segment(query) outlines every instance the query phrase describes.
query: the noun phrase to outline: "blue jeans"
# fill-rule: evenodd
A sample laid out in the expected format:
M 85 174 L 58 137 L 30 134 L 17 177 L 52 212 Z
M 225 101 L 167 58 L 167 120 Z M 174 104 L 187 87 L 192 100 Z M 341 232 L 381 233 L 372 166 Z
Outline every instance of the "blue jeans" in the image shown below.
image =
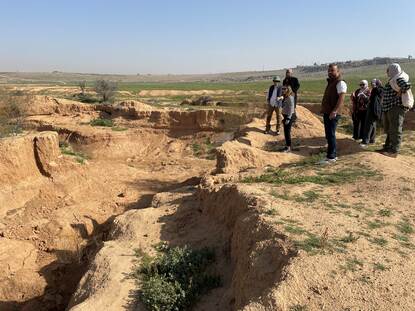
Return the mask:
M 336 132 L 337 124 L 340 118 L 340 115 L 337 115 L 336 118 L 332 119 L 329 118 L 329 114 L 324 114 L 324 119 L 325 135 L 328 145 L 327 154 L 327 158 L 332 159 L 333 159 L 337 157 L 336 143 Z

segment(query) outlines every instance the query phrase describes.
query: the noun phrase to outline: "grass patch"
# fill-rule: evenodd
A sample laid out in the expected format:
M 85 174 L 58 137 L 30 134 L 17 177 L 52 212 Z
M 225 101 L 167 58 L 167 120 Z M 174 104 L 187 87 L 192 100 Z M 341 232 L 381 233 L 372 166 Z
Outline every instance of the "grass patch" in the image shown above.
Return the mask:
M 392 216 L 392 211 L 389 209 L 383 209 L 379 210 L 378 214 L 383 217 L 388 217 Z
M 295 243 L 298 248 L 303 250 L 309 253 L 316 253 L 320 250 L 324 249 L 327 244 L 327 243 L 326 239 L 322 238 L 308 232 L 308 236 L 305 240 L 301 241 L 295 241 Z
M 320 194 L 314 191 L 310 190 L 302 193 L 302 196 L 297 196 L 295 197 L 295 201 L 300 203 L 303 202 L 310 202 L 310 203 L 314 202 L 318 200 L 320 196 Z
M 74 151 L 72 147 L 72 146 L 67 143 L 63 142 L 60 142 L 59 145 L 60 149 L 62 154 L 74 157 L 76 162 L 77 162 L 81 164 L 85 164 L 85 161 L 88 160 L 88 156 L 80 152 Z
M 286 184 L 295 184 L 312 183 L 320 185 L 339 184 L 354 182 L 361 178 L 367 178 L 377 176 L 378 172 L 365 168 L 354 168 L 350 167 L 332 171 L 313 171 L 314 174 L 306 175 L 303 170 L 287 169 L 281 168 L 269 169 L 262 175 L 255 177 L 250 176 L 243 179 L 242 182 L 247 183 L 269 183 L 277 185 Z
M 393 235 L 393 239 L 394 239 L 401 242 L 405 242 L 405 243 L 409 242 L 409 237 L 406 235 L 395 235 L 397 234 Z
M 286 232 L 293 234 L 300 235 L 306 232 L 306 230 L 300 227 L 293 225 L 286 225 L 284 228 Z
M 200 297 L 208 291 L 221 285 L 220 277 L 207 273 L 207 269 L 215 260 L 215 255 L 213 250 L 206 248 L 198 250 L 193 250 L 186 246 L 172 248 L 166 247 L 160 248 L 156 256 L 152 257 L 136 252 L 136 255 L 141 258 L 141 264 L 137 269 L 133 275 L 140 280 L 141 288 L 141 300 L 150 311 L 173 310 L 188 310 Z
M 384 271 L 388 269 L 387 268 L 384 264 L 380 263 L 374 263 L 374 270 L 380 271 Z
M 376 237 L 372 239 L 369 239 L 370 242 L 379 246 L 383 247 L 387 245 L 388 243 L 387 239 L 381 238 Z
M 264 212 L 266 215 L 273 216 L 279 215 L 278 211 L 274 208 L 270 208 L 272 209 L 268 209 Z
M 306 305 L 302 305 L 299 304 L 295 305 L 294 305 L 289 308 L 289 311 L 306 311 L 308 310 Z
M 215 159 L 215 147 L 214 143 L 209 139 L 211 138 L 207 138 L 207 139 L 200 143 L 198 142 L 194 142 L 191 146 L 192 151 L 195 157 L 202 158 L 213 160 L 211 159 Z
M 403 220 L 397 224 L 396 227 L 398 230 L 400 232 L 404 234 L 410 234 L 414 233 L 414 229 L 412 225 L 406 220 Z
M 352 243 L 358 240 L 359 238 L 360 237 L 352 234 L 354 233 L 350 232 L 349 231 L 348 235 L 345 236 L 339 239 L 340 242 L 345 243 Z
M 360 266 L 360 269 L 364 265 L 362 261 L 361 261 L 355 257 L 351 259 L 349 258 L 347 259 L 345 264 L 340 267 L 345 271 L 350 271 L 355 272 Z
M 112 127 L 114 126 L 114 124 L 113 120 L 109 119 L 101 118 L 97 118 L 90 121 L 90 123 L 91 126 Z
M 125 131 L 129 130 L 128 129 L 128 128 L 114 126 L 113 128 L 112 126 L 112 131 L 120 132 Z
M 378 229 L 384 227 L 388 225 L 388 223 L 383 222 L 377 219 L 375 221 L 371 221 L 367 222 L 367 224 L 368 228 L 373 230 L 374 229 Z

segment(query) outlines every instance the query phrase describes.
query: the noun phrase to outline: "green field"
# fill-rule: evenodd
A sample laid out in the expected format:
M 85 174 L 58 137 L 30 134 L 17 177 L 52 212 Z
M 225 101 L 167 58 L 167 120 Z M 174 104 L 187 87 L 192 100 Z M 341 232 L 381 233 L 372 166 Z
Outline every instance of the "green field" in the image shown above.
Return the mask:
M 259 81 L 257 82 L 186 82 L 158 83 L 154 82 L 150 83 L 119 83 L 119 89 L 123 91 L 129 91 L 133 93 L 137 93 L 142 90 L 221 90 L 244 91 L 239 97 L 248 96 L 251 100 L 263 100 L 265 92 L 271 83 L 270 81 Z M 326 85 L 326 74 L 321 72 L 313 75 L 298 75 L 301 84 L 300 93 L 300 102 L 320 102 Z M 386 75 L 386 66 L 382 65 L 373 66 L 347 70 L 343 75 L 344 80 L 348 83 L 350 93 L 358 87 L 359 81 L 365 79 L 370 82 L 373 78 L 379 78 L 384 82 L 387 80 Z M 415 62 L 403 64 L 403 68 L 410 76 L 415 77 Z

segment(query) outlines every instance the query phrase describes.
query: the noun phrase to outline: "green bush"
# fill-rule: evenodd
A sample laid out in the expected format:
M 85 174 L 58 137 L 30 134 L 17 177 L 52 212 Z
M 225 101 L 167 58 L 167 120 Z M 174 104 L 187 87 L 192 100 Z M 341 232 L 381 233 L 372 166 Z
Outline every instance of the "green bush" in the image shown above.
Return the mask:
M 114 126 L 114 122 L 112 120 L 108 119 L 100 118 L 98 118 L 96 119 L 91 120 L 90 125 L 93 126 L 113 127 Z
M 141 298 L 143 302 L 149 310 L 154 311 L 185 310 L 190 308 L 198 299 L 202 295 L 211 289 L 220 286 L 221 281 L 219 276 L 211 275 L 206 272 L 207 268 L 215 261 L 215 256 L 213 251 L 207 248 L 197 250 L 193 250 L 186 246 L 185 247 L 165 248 L 160 249 L 156 257 L 142 256 L 141 264 L 134 275 L 141 279 Z

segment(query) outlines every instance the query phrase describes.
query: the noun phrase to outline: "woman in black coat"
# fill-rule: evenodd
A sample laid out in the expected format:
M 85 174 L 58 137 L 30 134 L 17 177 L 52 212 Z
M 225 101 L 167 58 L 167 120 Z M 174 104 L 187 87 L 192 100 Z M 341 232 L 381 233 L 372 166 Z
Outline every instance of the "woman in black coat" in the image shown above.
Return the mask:
M 381 81 L 378 79 L 373 79 L 371 85 L 372 83 L 372 88 L 371 92 L 366 116 L 364 133 L 361 145 L 362 147 L 366 147 L 369 144 L 375 143 L 376 131 L 376 123 L 381 120 L 382 114 L 382 106 L 383 90 Z

